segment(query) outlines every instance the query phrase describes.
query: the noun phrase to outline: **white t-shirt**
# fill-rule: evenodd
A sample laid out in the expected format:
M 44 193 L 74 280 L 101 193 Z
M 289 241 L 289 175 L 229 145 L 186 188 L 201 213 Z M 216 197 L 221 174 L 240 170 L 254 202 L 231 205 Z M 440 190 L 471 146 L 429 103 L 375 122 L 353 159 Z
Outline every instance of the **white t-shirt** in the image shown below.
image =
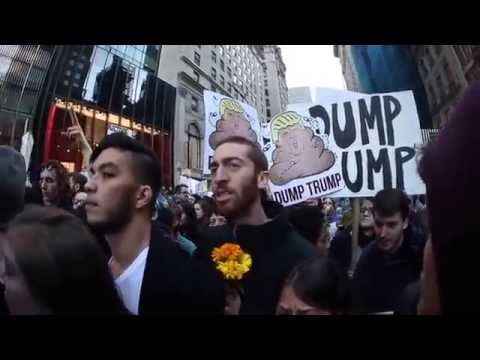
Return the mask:
M 133 314 L 138 315 L 141 286 L 143 279 L 149 247 L 146 247 L 130 265 L 126 270 L 115 279 L 115 283 L 126 308 Z

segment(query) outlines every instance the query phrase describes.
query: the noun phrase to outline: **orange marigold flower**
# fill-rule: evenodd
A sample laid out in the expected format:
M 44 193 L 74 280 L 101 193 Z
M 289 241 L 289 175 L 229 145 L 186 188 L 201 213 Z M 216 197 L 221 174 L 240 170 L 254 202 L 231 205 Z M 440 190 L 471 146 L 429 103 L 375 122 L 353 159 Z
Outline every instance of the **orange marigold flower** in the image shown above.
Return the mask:
M 217 269 L 222 272 L 222 273 L 227 280 L 238 280 L 242 279 L 243 275 L 249 271 L 252 264 L 252 260 L 250 255 L 244 252 L 238 244 L 230 243 L 226 243 L 219 247 L 214 249 L 211 255 Z

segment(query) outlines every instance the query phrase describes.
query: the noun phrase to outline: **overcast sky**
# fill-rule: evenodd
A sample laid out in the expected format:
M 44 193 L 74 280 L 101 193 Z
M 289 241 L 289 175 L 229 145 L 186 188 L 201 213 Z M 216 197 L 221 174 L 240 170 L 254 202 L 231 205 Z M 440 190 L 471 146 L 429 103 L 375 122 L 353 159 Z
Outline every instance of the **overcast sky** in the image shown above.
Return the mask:
M 286 74 L 287 85 L 289 88 L 305 86 L 314 87 L 326 87 L 336 89 L 346 89 L 341 70 L 340 60 L 333 55 L 333 45 L 280 45 L 282 52 L 282 56 L 287 69 Z

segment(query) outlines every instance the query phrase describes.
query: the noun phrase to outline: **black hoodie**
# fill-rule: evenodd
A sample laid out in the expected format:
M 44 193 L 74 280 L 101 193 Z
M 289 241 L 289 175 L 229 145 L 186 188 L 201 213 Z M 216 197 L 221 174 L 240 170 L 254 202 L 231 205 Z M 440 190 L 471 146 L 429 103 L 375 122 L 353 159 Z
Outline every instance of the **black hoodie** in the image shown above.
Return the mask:
M 227 242 L 238 243 L 244 251 L 250 254 L 252 258 L 252 267 L 241 282 L 244 293 L 240 314 L 275 314 L 277 304 L 285 279 L 296 265 L 317 254 L 315 247 L 303 238 L 288 224 L 285 213 L 281 213 L 269 222 L 258 226 L 246 225 L 235 225 L 231 223 L 221 226 L 213 227 L 205 234 L 209 239 L 203 243 L 210 245 L 201 247 L 195 252 L 196 257 L 202 259 L 212 265 L 211 254 L 214 247 L 218 247 Z

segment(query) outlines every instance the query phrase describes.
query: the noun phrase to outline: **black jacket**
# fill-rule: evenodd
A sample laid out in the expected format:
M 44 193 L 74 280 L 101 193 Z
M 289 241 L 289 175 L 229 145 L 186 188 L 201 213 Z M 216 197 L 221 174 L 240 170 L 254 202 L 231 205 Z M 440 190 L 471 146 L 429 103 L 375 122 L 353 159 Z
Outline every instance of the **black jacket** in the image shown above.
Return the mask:
M 5 288 L 3 284 L 1 282 L 0 284 L 0 316 L 4 316 L 9 314 L 9 312 L 7 304 L 5 298 Z
M 407 285 L 419 279 L 422 267 L 424 239 L 418 236 L 420 235 L 409 228 L 404 232 L 404 240 L 401 246 L 394 255 L 387 255 L 378 248 L 376 242 L 370 243 L 364 250 L 358 262 L 353 279 L 352 285 L 353 289 L 354 311 L 360 313 L 373 313 L 378 312 L 393 311 L 400 298 L 401 295 Z
M 315 255 L 316 251 L 315 247 L 303 238 L 288 224 L 285 214 L 281 214 L 271 221 L 259 226 L 239 225 L 234 230 L 234 225 L 229 223 L 223 226 L 214 227 L 207 233 L 209 245 L 198 249 L 195 255 L 213 266 L 210 255 L 214 247 L 220 246 L 226 242 L 238 243 L 244 251 L 250 254 L 252 258 L 252 268 L 245 276 L 241 283 L 244 293 L 240 314 L 275 314 L 277 304 L 284 281 L 292 269 L 298 264 Z
M 397 315 L 417 315 L 417 308 L 420 298 L 420 281 L 418 280 L 406 286 L 399 299 L 395 307 L 394 314 Z
M 180 249 L 162 229 L 154 224 L 152 228 L 152 232 L 140 296 L 139 307 L 139 315 L 185 315 L 208 314 L 223 314 L 225 299 L 223 280 L 218 272 L 196 259 L 192 258 L 185 252 Z
M 349 270 L 351 262 L 352 254 L 352 233 L 351 235 L 352 227 L 347 227 L 346 229 L 337 231 L 334 237 L 331 242 L 328 255 L 331 259 L 335 260 L 345 273 L 347 274 Z M 360 230 L 359 232 L 359 245 L 361 249 L 364 249 L 370 242 L 374 240 L 374 236 L 370 237 L 366 237 Z

